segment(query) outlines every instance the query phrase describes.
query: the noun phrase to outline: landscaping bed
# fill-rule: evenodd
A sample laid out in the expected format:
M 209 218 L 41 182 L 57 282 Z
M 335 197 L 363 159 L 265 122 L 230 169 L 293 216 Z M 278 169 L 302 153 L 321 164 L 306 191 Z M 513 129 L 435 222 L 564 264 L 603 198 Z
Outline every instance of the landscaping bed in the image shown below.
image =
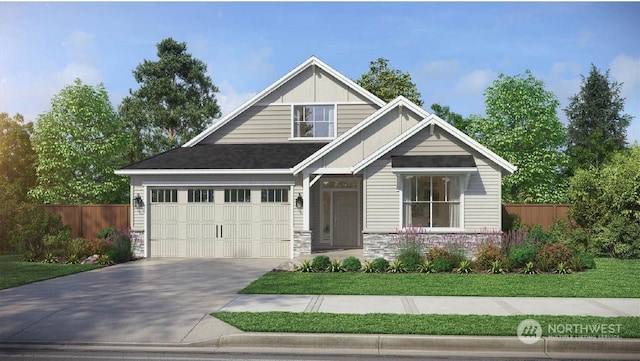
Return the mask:
M 29 262 L 22 261 L 22 255 L 9 254 L 7 255 L 0 255 L 0 289 L 5 289 L 44 280 L 68 275 L 104 267 L 103 265 L 92 264 L 67 264 L 51 263 Z
M 352 272 L 271 272 L 264 275 L 239 292 L 245 294 L 314 294 L 337 295 L 403 295 L 426 296 L 487 296 L 520 297 L 571 297 L 636 298 L 640 297 L 640 259 L 631 259 L 625 260 L 606 258 L 596 258 L 596 269 L 569 274 L 546 273 L 542 274 L 520 274 L 516 273 L 500 274 L 475 273 L 465 274 L 458 274 L 454 272 L 440 273 L 374 273 Z

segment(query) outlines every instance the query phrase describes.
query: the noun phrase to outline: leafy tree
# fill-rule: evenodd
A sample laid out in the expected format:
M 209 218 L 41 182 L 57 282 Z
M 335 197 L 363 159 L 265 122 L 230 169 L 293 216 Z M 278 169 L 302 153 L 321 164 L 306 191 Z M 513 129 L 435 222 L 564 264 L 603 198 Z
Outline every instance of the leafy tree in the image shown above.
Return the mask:
M 356 83 L 386 102 L 390 101 L 401 95 L 405 97 L 417 105 L 422 106 L 421 94 L 417 90 L 416 85 L 412 82 L 410 74 L 402 72 L 389 66 L 389 61 L 383 57 L 370 62 L 370 68 L 368 72 L 363 74 L 360 78 L 355 80 Z
M 207 67 L 205 63 L 188 53 L 186 43 L 180 43 L 168 37 L 157 44 L 157 61 L 144 60 L 132 73 L 140 87 L 123 100 L 119 110 L 126 124 L 132 140 L 127 151 L 129 161 L 136 161 L 151 155 L 177 147 L 198 134 L 211 124 L 214 119 L 220 117 L 220 109 L 214 94 L 219 91 L 207 74 Z
M 577 169 L 571 180 L 568 195 L 571 206 L 569 210 L 569 217 L 579 228 L 572 230 L 570 238 L 575 245 L 579 245 L 583 248 L 597 253 L 621 258 L 634 257 L 640 256 L 640 145 L 636 144 L 629 149 L 622 150 L 612 155 L 610 160 L 599 167 L 592 167 L 588 169 Z
M 461 131 L 468 134 L 470 126 L 472 122 L 472 118 L 465 118 L 461 115 L 450 110 L 449 106 L 443 106 L 439 104 L 435 103 L 430 106 L 435 115 L 436 115 Z
M 624 98 L 620 96 L 621 84 L 609 81 L 609 71 L 603 74 L 592 63 L 590 73 L 586 79 L 583 75 L 580 92 L 569 99 L 570 103 L 564 110 L 569 121 L 568 132 L 567 153 L 570 158 L 569 175 L 578 168 L 588 168 L 592 166 L 598 166 L 607 160 L 613 153 L 626 147 L 626 130 L 632 119 L 631 115 L 621 114 L 624 108 Z
M 123 203 L 128 199 L 128 179 L 116 175 L 112 172 L 126 163 L 121 154 L 127 143 L 127 134 L 122 131 L 123 124 L 110 103 L 107 92 L 102 84 L 94 87 L 83 84 L 80 79 L 76 79 L 73 85 L 66 86 L 51 100 L 51 110 L 38 117 L 33 137 L 33 145 L 38 157 L 37 168 L 38 185 L 29 193 L 38 201 L 44 203 Z
M 544 89 L 544 83 L 527 70 L 524 75 L 508 76 L 501 74 L 484 93 L 487 118 L 477 117 L 471 124 L 471 133 L 474 138 L 519 168 L 515 173 L 504 178 L 502 184 L 502 193 L 503 201 L 509 203 L 554 203 L 563 201 L 566 193 L 566 179 L 561 172 L 566 163 L 566 156 L 559 150 L 566 142 L 565 130 L 555 113 L 559 103 L 553 93 Z
M 24 198 L 30 188 L 34 187 L 36 183 L 35 163 L 36 155 L 32 147 L 30 137 L 33 131 L 33 127 L 32 123 L 24 124 L 24 119 L 20 113 L 11 118 L 7 113 L 0 113 L 0 178 L 2 178 L 5 187 L 10 185 L 14 187 L 13 192 L 20 196 L 19 198 Z

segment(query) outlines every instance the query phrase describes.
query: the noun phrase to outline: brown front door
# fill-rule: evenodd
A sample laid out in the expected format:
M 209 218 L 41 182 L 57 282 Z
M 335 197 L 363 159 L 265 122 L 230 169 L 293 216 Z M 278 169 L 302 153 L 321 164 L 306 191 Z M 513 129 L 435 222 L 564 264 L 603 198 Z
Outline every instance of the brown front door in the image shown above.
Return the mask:
M 333 247 L 359 247 L 359 228 L 358 195 L 358 191 L 335 191 L 333 194 Z

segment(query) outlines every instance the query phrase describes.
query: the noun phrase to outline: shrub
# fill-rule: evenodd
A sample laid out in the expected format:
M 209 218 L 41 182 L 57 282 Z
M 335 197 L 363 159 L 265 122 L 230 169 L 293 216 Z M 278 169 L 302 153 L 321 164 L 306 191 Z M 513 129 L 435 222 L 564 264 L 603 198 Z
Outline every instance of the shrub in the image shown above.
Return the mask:
M 116 228 L 112 226 L 106 228 L 97 234 L 96 238 L 100 239 L 104 239 L 108 238 L 111 233 L 117 230 L 116 229 Z
M 562 243 L 557 242 L 553 243 L 548 243 L 543 245 L 540 249 L 536 255 L 536 261 L 538 266 L 541 270 L 546 272 L 555 269 L 560 262 L 567 262 L 572 258 L 572 253 L 568 247 Z
M 60 216 L 53 216 L 46 211 L 43 206 L 29 203 L 24 203 L 19 205 L 16 214 L 22 215 L 16 221 L 17 223 L 12 226 L 11 237 L 13 247 L 17 252 L 27 256 L 34 260 L 42 260 L 46 253 L 52 253 L 44 242 L 52 242 L 44 238 L 49 235 L 56 236 L 62 231 L 70 228 L 63 225 Z
M 301 272 L 313 272 L 313 268 L 310 261 L 307 259 L 306 259 L 302 261 L 300 265 L 296 266 L 295 270 Z
M 529 262 L 525 264 L 520 271 L 520 273 L 527 274 L 537 274 L 538 272 L 535 267 L 534 262 Z
M 373 261 L 365 261 L 364 265 L 362 266 L 361 271 L 365 273 L 373 273 L 378 272 L 374 266 L 373 263 Z
M 462 274 L 467 274 L 472 272 L 472 265 L 470 261 L 466 260 L 462 260 L 459 264 L 457 269 L 456 270 L 457 273 Z
M 438 259 L 450 259 L 451 256 L 449 252 L 446 248 L 439 246 L 435 246 L 430 249 L 429 250 L 426 255 L 426 259 L 432 262 L 434 262 Z
M 418 266 L 418 271 L 421 273 L 431 273 L 435 272 L 434 267 L 432 262 L 426 259 Z
M 528 228 L 527 241 L 532 242 L 539 245 L 543 245 L 549 243 L 554 243 L 559 241 L 554 233 L 545 231 L 540 225 L 535 225 L 532 227 Z
M 355 257 L 351 256 L 346 258 L 342 261 L 342 268 L 347 271 L 357 271 L 361 269 L 362 265 L 359 259 Z
M 495 274 L 502 274 L 508 271 L 504 266 L 502 260 L 500 259 L 495 259 L 487 269 L 486 273 Z
M 425 246 L 424 245 L 423 235 L 419 233 L 416 229 L 410 227 L 398 234 L 397 239 L 398 254 L 397 259 L 402 262 L 407 271 L 415 271 L 422 260 Z
M 389 262 L 385 259 L 381 257 L 380 257 L 373 260 L 371 265 L 376 272 L 385 272 L 389 267 Z
M 111 244 L 111 248 L 107 252 L 112 262 L 121 263 L 131 261 L 134 257 L 130 238 L 129 237 L 129 232 L 125 230 L 114 230 L 108 233 L 108 239 Z
M 331 263 L 330 258 L 324 255 L 320 255 L 313 258 L 311 266 L 312 266 L 313 270 L 317 272 L 326 270 L 330 267 Z
M 332 272 L 341 272 L 345 270 L 342 267 L 340 260 L 336 259 L 335 259 L 331 261 L 330 265 L 327 269 L 327 271 Z
M 589 253 L 585 252 L 576 252 L 571 258 L 568 263 L 569 268 L 576 271 L 581 271 L 587 269 L 595 269 L 596 267 L 595 261 L 593 255 Z
M 71 232 L 69 228 L 67 228 L 60 231 L 56 234 L 48 234 L 43 237 L 42 241 L 47 252 L 57 257 L 64 256 L 67 245 L 71 240 Z
M 572 271 L 565 262 L 559 262 L 556 266 L 554 270 L 554 273 L 563 274 L 568 274 L 572 272 Z
M 389 266 L 387 270 L 388 272 L 393 273 L 403 273 L 407 271 L 407 270 L 404 265 L 403 262 L 398 259 L 395 259 Z
M 94 239 L 88 240 L 84 243 L 85 247 L 84 253 L 89 256 L 96 254 L 99 255 L 107 254 L 113 246 L 112 242 L 107 239 L 100 239 L 96 238 Z
M 494 243 L 490 242 L 483 242 L 478 248 L 476 256 L 476 263 L 480 268 L 484 270 L 488 270 L 496 260 L 500 261 L 503 265 L 506 257 L 501 247 Z
M 69 259 L 76 259 L 81 260 L 91 255 L 88 254 L 86 244 L 88 241 L 82 238 L 74 238 L 69 241 L 66 245 L 65 250 L 65 255 L 69 261 Z M 76 263 L 74 262 L 67 262 L 70 263 Z
M 512 248 L 509 252 L 508 256 L 508 260 L 511 262 L 512 266 L 519 268 L 530 262 L 536 261 L 535 260 L 536 253 L 533 244 L 525 244 L 524 246 Z
M 438 258 L 433 261 L 433 268 L 435 272 L 451 272 L 453 268 L 453 264 L 449 258 Z

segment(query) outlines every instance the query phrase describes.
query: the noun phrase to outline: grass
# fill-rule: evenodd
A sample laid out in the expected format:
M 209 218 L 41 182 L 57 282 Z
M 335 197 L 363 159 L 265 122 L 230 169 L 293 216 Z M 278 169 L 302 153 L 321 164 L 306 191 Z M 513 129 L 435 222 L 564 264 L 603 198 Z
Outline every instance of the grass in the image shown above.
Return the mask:
M 405 274 L 331 273 L 270 272 L 264 275 L 239 292 L 245 294 L 316 294 L 339 295 L 404 295 L 427 296 L 474 296 L 517 297 L 586 297 L 609 298 L 640 298 L 640 259 L 625 260 L 600 258 L 596 260 L 597 269 L 567 275 L 549 274 L 530 275 L 518 274 L 495 275 L 491 274 L 455 274 L 451 273 L 427 274 Z
M 10 254 L 5 255 L 0 255 L 0 289 L 4 289 L 18 286 L 44 280 L 86 271 L 103 267 L 102 265 L 57 264 L 52 264 L 33 262 L 23 262 L 20 255 Z
M 451 315 L 362 314 L 301 313 L 281 312 L 216 312 L 213 316 L 246 332 L 330 333 L 446 335 L 493 336 L 516 336 L 519 323 L 526 319 L 534 319 L 542 325 L 543 336 L 563 336 L 640 338 L 640 317 L 554 316 L 523 316 Z M 605 324 L 605 333 L 594 332 L 574 333 L 566 332 L 568 325 L 586 325 L 593 328 Z

